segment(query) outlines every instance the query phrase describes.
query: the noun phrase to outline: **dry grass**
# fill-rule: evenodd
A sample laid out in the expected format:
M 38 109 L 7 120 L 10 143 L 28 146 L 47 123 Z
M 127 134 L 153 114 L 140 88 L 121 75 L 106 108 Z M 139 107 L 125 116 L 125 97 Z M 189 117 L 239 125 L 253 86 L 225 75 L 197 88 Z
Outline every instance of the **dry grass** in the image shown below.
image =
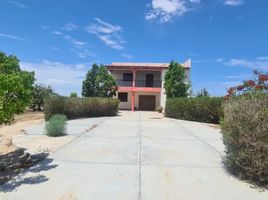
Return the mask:
M 9 125 L 1 125 L 0 128 L 0 154 L 5 154 L 13 151 L 17 148 L 12 144 L 12 138 L 14 135 L 23 134 L 24 128 L 31 125 L 35 124 L 39 124 L 44 122 L 44 114 L 41 112 L 36 112 L 28 111 L 23 114 L 19 115 L 16 116 L 14 122 L 13 122 Z

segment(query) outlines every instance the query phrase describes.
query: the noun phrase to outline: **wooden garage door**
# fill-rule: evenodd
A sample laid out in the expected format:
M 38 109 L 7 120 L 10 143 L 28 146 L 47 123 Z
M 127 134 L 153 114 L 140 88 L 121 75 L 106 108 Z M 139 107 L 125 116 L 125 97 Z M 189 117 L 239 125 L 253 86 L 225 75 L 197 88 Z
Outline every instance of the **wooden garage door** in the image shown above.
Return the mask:
M 139 110 L 151 111 L 155 111 L 155 104 L 156 104 L 155 100 L 156 100 L 155 96 L 147 95 L 140 95 L 139 98 Z

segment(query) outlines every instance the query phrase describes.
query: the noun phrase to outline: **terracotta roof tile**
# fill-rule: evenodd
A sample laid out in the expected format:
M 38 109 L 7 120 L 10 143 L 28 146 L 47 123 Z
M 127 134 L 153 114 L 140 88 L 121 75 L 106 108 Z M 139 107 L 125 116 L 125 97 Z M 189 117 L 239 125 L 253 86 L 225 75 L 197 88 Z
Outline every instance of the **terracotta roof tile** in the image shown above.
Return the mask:
M 133 67 L 140 68 L 158 68 L 163 69 L 168 68 L 169 64 L 170 63 L 129 63 L 113 62 L 115 63 L 105 65 L 106 67 L 111 68 L 135 68 Z M 191 66 L 191 61 L 190 59 L 188 60 L 184 63 L 182 65 L 186 68 L 190 68 Z

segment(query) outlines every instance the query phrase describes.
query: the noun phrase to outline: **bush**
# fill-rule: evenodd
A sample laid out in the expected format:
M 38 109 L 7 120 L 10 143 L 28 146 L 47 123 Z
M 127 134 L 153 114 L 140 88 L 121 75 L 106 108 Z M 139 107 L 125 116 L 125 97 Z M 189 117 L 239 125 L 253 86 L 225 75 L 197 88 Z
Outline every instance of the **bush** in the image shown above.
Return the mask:
M 70 94 L 70 98 L 71 97 L 75 98 L 78 97 L 77 93 L 75 92 L 71 92 Z
M 260 185 L 264 185 L 268 186 L 268 94 L 263 94 L 259 93 L 253 94 L 248 93 L 240 96 L 232 98 L 224 102 L 224 118 L 222 122 L 222 126 L 223 140 L 226 147 L 226 152 L 225 165 L 229 170 L 240 177 L 240 178 L 252 181 Z
M 47 98 L 45 101 L 44 108 L 45 120 L 48 121 L 51 117 L 52 115 L 57 114 L 64 114 L 65 102 L 65 97 L 59 96 L 53 96 L 55 97 Z
M 40 111 L 42 110 L 44 105 L 44 101 L 45 99 L 51 97 L 49 96 L 58 95 L 53 91 L 52 87 L 44 85 L 45 84 L 35 84 L 34 87 L 32 94 L 32 98 L 30 108 L 34 111 Z
M 49 99 L 48 99 L 45 103 L 44 111 L 46 120 L 49 120 L 52 115 L 57 114 L 62 114 L 66 115 L 68 119 L 84 118 L 89 117 L 111 116 L 115 116 L 117 114 L 118 110 L 119 101 L 117 99 L 107 98 L 92 97 L 88 98 L 80 98 L 60 97 L 53 97 Z
M 66 129 L 66 124 L 67 119 L 65 115 L 55 114 L 57 115 L 53 115 L 47 123 L 46 126 L 46 132 L 48 136 L 56 137 L 65 135 Z
M 158 106 L 156 109 L 157 112 L 162 113 L 163 109 L 163 107 L 162 106 Z
M 167 99 L 165 111 L 165 115 L 168 117 L 185 120 L 202 122 L 209 123 L 215 123 L 215 124 L 219 123 L 220 118 L 223 116 L 222 107 L 221 107 L 223 99 L 219 97 L 200 97 L 196 98 L 171 98 Z

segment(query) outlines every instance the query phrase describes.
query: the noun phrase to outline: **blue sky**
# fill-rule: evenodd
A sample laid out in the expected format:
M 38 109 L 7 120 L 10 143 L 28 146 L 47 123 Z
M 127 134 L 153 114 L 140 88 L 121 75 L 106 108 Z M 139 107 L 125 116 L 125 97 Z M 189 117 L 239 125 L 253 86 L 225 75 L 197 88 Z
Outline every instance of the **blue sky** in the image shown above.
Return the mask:
M 0 30 L 0 51 L 17 55 L 20 60 L 23 69 L 34 70 L 36 74 L 37 82 L 52 85 L 56 92 L 66 95 L 75 90 L 80 94 L 82 81 L 92 63 L 98 63 L 107 64 L 113 62 L 168 62 L 172 60 L 183 62 L 188 59 L 192 59 L 191 77 L 194 93 L 205 86 L 212 95 L 225 95 L 227 87 L 235 85 L 243 80 L 251 78 L 253 69 L 268 71 L 268 53 L 267 49 L 268 43 L 268 0 L 250 0 L 144 0 L 140 1 L 130 0 L 56 0 L 0 0 L 0 12 L 1 23 Z

